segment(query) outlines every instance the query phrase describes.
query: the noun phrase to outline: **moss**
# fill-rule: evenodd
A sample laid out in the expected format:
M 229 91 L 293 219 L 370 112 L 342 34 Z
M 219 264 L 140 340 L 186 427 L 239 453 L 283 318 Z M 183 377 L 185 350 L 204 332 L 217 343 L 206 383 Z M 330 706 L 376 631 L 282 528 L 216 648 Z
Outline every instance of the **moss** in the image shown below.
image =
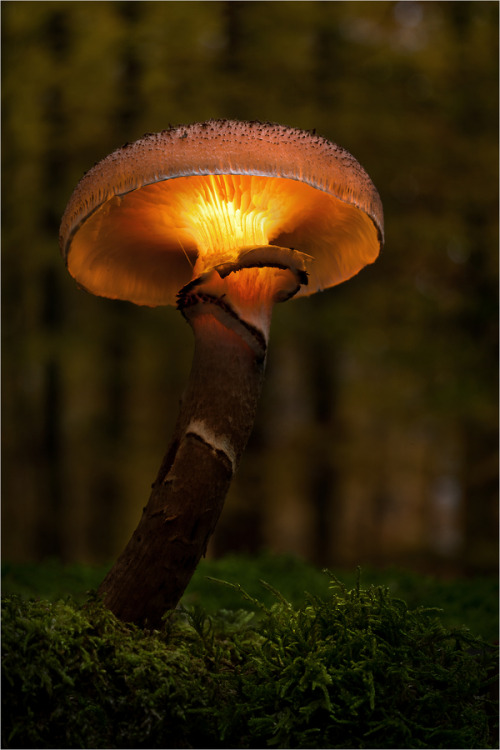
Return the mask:
M 268 581 L 296 606 L 303 606 L 306 591 L 323 598 L 328 596 L 328 578 L 317 568 L 291 555 L 273 555 L 264 553 L 257 556 L 243 555 L 229 555 L 217 560 L 202 560 L 194 574 L 183 599 L 185 605 L 202 605 L 209 613 L 214 614 L 221 609 L 230 609 L 235 607 L 235 594 L 230 588 L 213 585 L 208 578 L 213 577 L 242 585 L 252 595 L 271 607 L 273 594 L 261 588 L 260 580 Z M 498 577 L 453 578 L 446 580 L 402 569 L 377 569 L 363 568 L 363 580 L 365 584 L 388 585 L 393 595 L 404 599 L 411 609 L 421 605 L 441 608 L 441 620 L 449 627 L 464 625 L 487 640 L 496 640 L 498 636 Z M 80 564 L 64 565 L 54 559 L 39 563 L 3 563 L 2 568 L 2 594 L 19 594 L 25 597 L 38 597 L 54 601 L 69 594 L 79 603 L 86 601 L 88 589 L 96 589 L 109 569 L 105 566 L 96 567 Z M 354 587 L 356 582 L 356 571 L 349 570 L 336 573 L 347 586 Z M 250 609 L 255 608 L 251 600 L 242 600 L 239 606 Z
M 27 601 L 13 595 L 3 600 L 3 748 L 103 747 L 112 748 L 263 747 L 356 748 L 373 747 L 494 747 L 494 707 L 489 683 L 496 661 L 493 648 L 464 628 L 446 629 L 435 611 L 412 609 L 381 587 L 349 588 L 333 580 L 327 597 L 308 596 L 304 605 L 296 607 L 268 586 L 274 604 L 264 604 L 240 590 L 242 602 L 251 609 L 222 610 L 210 616 L 197 605 L 168 614 L 161 631 L 145 632 L 117 621 L 94 597 L 82 605 L 67 601 Z
M 241 704 L 254 746 L 327 748 L 426 747 L 488 747 L 491 740 L 489 722 L 491 704 L 487 693 L 488 667 L 495 663 L 491 648 L 464 628 L 448 630 L 440 623 L 435 610 L 410 610 L 404 601 L 393 598 L 381 587 L 347 589 L 337 582 L 328 601 L 311 597 L 307 606 L 298 610 L 284 602 L 267 613 L 259 629 L 264 641 L 259 651 L 253 654 L 251 678 L 242 683 L 243 700 Z
M 3 712 L 11 719 L 3 725 L 3 747 L 142 747 L 140 740 L 158 725 L 157 706 L 163 702 L 161 723 L 170 726 L 167 736 L 183 731 L 178 709 L 188 700 L 189 685 L 195 678 L 197 661 L 180 647 L 175 654 L 158 639 L 149 638 L 139 631 L 121 624 L 106 610 L 97 603 L 82 607 L 73 606 L 70 602 L 24 602 L 12 596 L 3 602 Z

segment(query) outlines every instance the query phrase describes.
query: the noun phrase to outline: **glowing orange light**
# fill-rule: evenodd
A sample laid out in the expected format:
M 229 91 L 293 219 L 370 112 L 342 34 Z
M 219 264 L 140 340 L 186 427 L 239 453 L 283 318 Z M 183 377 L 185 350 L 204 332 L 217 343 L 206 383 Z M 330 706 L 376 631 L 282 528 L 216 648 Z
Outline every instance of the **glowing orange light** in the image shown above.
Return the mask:
M 170 217 L 176 215 L 176 224 L 183 234 L 188 234 L 197 247 L 197 261 L 195 267 L 195 275 L 219 264 L 236 260 L 246 248 L 270 244 L 275 236 L 284 231 L 292 231 L 311 201 L 312 188 L 295 181 L 251 175 L 209 175 L 177 178 L 161 184 L 162 198 L 166 209 L 165 220 L 170 222 Z M 161 190 L 156 186 L 149 186 L 143 189 L 148 192 Z
M 250 248 L 273 245 L 296 250 L 312 257 L 307 266 L 309 285 L 301 287 L 298 294 L 307 294 L 343 281 L 376 257 L 379 247 L 376 226 L 364 212 L 296 179 L 256 175 L 210 174 L 165 179 L 110 198 L 86 218 L 73 237 L 67 260 L 69 270 L 82 286 L 95 294 L 149 305 L 176 304 L 176 295 L 189 281 L 221 264 L 237 263 Z
M 271 321 L 272 310 L 275 303 L 295 293 L 299 286 L 297 275 L 287 268 L 278 268 L 270 266 L 243 268 L 229 274 L 222 279 L 217 271 L 212 271 L 204 275 L 202 286 L 204 293 L 211 296 L 215 299 L 224 300 L 241 319 L 259 329 L 267 340 Z
M 200 264 L 204 268 L 234 259 L 242 248 L 254 245 L 267 245 L 269 228 L 271 222 L 268 213 L 256 206 L 251 192 L 241 188 L 241 184 L 235 185 L 235 178 L 231 176 L 208 176 L 199 186 L 191 186 L 190 193 L 181 216 L 192 233 L 198 247 Z

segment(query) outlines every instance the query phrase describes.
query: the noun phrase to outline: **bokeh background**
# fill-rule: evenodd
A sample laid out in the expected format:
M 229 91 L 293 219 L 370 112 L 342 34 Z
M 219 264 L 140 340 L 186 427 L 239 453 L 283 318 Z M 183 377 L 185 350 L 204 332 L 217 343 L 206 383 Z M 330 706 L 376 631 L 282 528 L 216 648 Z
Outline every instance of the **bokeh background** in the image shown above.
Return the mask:
M 121 144 L 170 125 L 221 117 L 266 120 L 317 131 L 351 151 L 371 175 L 382 197 L 386 220 L 386 245 L 378 261 L 343 286 L 277 307 L 273 322 L 266 382 L 255 429 L 209 550 L 212 557 L 230 552 L 290 552 L 322 566 L 399 565 L 448 573 L 475 573 L 497 571 L 498 523 L 498 2 L 314 2 L 2 2 L 2 460 L 3 559 L 14 561 L 60 560 L 103 563 L 116 557 L 137 523 L 168 442 L 192 354 L 191 330 L 173 308 L 149 309 L 93 297 L 79 290 L 66 272 L 58 248 L 58 226 L 68 198 L 84 171 Z

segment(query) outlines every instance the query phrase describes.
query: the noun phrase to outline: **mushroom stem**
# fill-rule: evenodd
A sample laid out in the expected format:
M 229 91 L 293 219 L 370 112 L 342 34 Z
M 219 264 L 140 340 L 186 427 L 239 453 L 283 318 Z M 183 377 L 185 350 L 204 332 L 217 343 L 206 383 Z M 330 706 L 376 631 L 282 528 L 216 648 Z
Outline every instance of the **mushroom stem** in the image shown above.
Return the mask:
M 263 379 L 271 311 L 275 300 L 292 287 L 298 289 L 296 269 L 254 269 L 232 271 L 226 279 L 213 272 L 187 286 L 179 295 L 179 306 L 194 331 L 195 345 L 193 364 L 170 446 L 161 466 L 139 524 L 127 546 L 101 585 L 99 591 L 107 607 L 121 620 L 154 627 L 158 626 L 164 613 L 176 606 L 189 582 L 215 528 L 233 475 L 238 465 L 252 428 Z M 240 309 L 248 312 L 248 276 L 270 277 L 258 286 L 260 293 L 252 306 L 252 323 L 241 317 Z

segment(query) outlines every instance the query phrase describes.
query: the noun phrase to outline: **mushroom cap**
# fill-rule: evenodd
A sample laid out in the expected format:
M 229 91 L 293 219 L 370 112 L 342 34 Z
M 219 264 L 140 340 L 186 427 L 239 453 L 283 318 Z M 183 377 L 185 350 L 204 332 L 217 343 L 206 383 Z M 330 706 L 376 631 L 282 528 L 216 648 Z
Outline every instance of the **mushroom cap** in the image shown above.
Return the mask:
M 307 295 L 345 281 L 377 258 L 383 242 L 383 212 L 380 197 L 369 176 L 349 152 L 316 134 L 271 123 L 212 120 L 149 134 L 114 151 L 86 173 L 73 192 L 62 219 L 59 242 L 69 272 L 82 287 L 95 294 L 147 305 L 174 304 L 178 291 L 196 276 L 222 263 L 234 262 L 252 246 L 269 245 L 294 249 L 307 254 L 308 285 L 301 288 L 296 296 Z M 213 229 L 213 214 L 220 209 L 222 213 Z

